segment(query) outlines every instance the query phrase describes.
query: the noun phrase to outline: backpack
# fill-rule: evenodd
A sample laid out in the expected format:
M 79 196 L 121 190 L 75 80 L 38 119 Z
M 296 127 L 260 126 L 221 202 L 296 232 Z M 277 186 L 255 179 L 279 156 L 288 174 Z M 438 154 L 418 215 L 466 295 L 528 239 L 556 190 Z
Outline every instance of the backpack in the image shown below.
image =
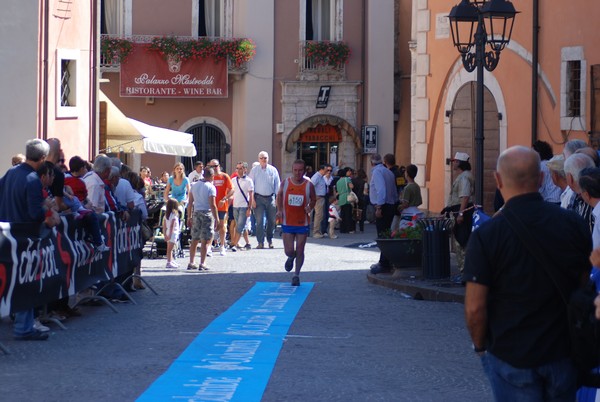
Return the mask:
M 578 381 L 579 385 L 589 387 L 600 388 L 600 373 L 593 373 L 592 370 L 600 365 L 599 361 L 600 351 L 600 329 L 599 324 L 595 317 L 595 311 L 594 300 L 597 295 L 596 286 L 591 280 L 583 288 L 579 288 L 572 293 L 567 306 L 571 347 L 571 356 L 575 366 L 578 371 Z

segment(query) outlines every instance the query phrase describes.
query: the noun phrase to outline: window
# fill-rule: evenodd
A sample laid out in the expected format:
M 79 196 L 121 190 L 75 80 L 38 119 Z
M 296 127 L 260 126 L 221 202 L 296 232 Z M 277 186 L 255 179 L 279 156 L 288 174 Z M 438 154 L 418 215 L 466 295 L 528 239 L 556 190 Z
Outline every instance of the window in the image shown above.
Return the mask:
M 340 41 L 342 37 L 342 22 L 340 17 L 342 14 L 343 0 L 305 0 L 301 2 L 301 37 L 303 40 L 326 41 Z
M 197 150 L 197 156 L 193 158 L 189 157 L 182 157 L 181 160 L 185 167 L 186 172 L 190 172 L 193 168 L 195 160 L 200 160 L 204 161 L 205 165 L 212 159 L 218 159 L 221 165 L 221 171 L 227 171 L 226 155 L 230 150 L 229 144 L 226 143 L 225 135 L 217 126 L 207 123 L 203 123 L 189 128 L 186 132 L 193 135 L 193 141 Z
M 586 125 L 586 88 L 587 84 L 586 71 L 586 61 L 584 58 L 583 47 L 566 47 L 561 49 L 561 102 L 560 106 L 561 120 L 561 130 L 571 131 L 572 130 L 582 131 L 587 130 Z
M 193 2 L 192 15 L 192 36 L 205 37 L 232 37 L 232 32 L 231 22 L 232 18 L 232 0 L 196 0 Z
M 580 100 L 581 96 L 581 60 L 567 61 L 567 116 L 572 117 L 577 117 L 581 115 L 581 104 Z
M 132 29 L 132 0 L 100 0 L 100 24 L 101 34 L 105 34 L 121 36 L 126 35 L 131 35 Z
M 76 102 L 75 91 L 71 91 L 71 87 L 75 87 L 74 80 L 74 76 L 76 64 L 75 60 L 63 59 L 61 62 L 61 81 L 60 85 L 61 89 L 60 94 L 61 99 L 60 106 L 76 106 Z
M 78 111 L 78 86 L 77 69 L 79 58 L 79 50 L 75 50 L 57 49 L 56 88 L 56 98 L 57 112 L 56 116 L 59 118 L 64 117 L 77 117 Z

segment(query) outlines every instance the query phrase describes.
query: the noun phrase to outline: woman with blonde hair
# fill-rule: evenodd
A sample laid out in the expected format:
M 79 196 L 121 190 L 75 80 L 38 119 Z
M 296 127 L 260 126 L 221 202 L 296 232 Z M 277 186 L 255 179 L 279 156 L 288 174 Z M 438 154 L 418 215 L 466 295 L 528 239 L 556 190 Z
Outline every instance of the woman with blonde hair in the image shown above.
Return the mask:
M 164 191 L 164 199 L 167 200 L 170 198 L 173 198 L 178 201 L 179 204 L 183 204 L 187 203 L 187 198 L 190 188 L 190 184 L 188 179 L 185 174 L 184 167 L 183 163 L 179 162 L 174 165 L 172 177 L 171 175 L 168 180 L 167 184 Z

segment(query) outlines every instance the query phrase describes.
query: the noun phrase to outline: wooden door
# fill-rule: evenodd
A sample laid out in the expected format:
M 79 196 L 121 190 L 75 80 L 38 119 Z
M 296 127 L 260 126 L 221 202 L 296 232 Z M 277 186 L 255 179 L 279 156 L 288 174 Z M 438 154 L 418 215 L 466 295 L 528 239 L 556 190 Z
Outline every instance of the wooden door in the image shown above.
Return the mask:
M 477 181 L 478 166 L 475 143 L 476 113 L 476 82 L 469 82 L 460 89 L 455 98 L 451 115 L 451 158 L 457 152 L 465 152 L 469 154 L 473 175 Z M 485 87 L 484 92 L 484 163 L 483 170 L 484 174 L 483 185 L 483 205 L 486 213 L 493 213 L 493 203 L 496 187 L 493 173 L 496 167 L 496 162 L 499 155 L 499 115 L 496 103 L 491 92 Z M 456 173 L 452 171 L 452 180 L 456 178 Z

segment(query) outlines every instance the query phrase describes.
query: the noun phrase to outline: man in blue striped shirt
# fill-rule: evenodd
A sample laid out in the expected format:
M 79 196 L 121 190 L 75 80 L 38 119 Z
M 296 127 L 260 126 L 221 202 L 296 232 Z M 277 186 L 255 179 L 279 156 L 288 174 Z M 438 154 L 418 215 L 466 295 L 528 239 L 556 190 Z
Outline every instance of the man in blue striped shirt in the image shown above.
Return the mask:
M 370 202 L 375 206 L 376 228 L 378 236 L 383 232 L 391 228 L 392 223 L 395 213 L 395 206 L 398 200 L 395 176 L 393 172 L 383 165 L 383 161 L 380 154 L 373 154 L 371 157 L 371 164 L 373 167 L 371 173 L 371 178 L 369 188 L 369 194 Z M 381 252 L 380 258 L 378 263 L 371 265 L 370 269 L 373 274 L 390 271 L 392 267 L 390 263 Z

